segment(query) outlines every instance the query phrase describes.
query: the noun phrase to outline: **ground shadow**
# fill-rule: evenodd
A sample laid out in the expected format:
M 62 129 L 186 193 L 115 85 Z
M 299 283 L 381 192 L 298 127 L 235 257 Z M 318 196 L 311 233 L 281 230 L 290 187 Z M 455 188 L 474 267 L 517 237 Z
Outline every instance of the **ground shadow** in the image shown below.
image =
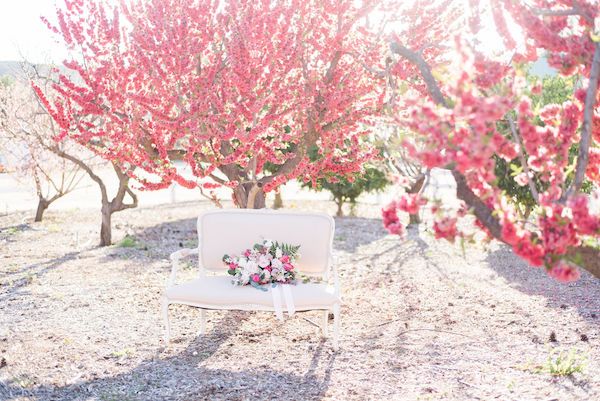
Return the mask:
M 528 295 L 541 296 L 545 297 L 549 306 L 564 309 L 571 307 L 575 309 L 581 317 L 600 324 L 600 280 L 583 271 L 581 280 L 567 284 L 556 281 L 547 274 L 544 268 L 531 267 L 512 252 L 510 248 L 501 245 L 498 249 L 488 254 L 485 260 L 490 268 L 509 282 L 518 290 Z
M 76 259 L 81 252 L 79 251 L 74 251 L 60 257 L 38 263 L 31 264 L 17 270 L 6 272 L 0 272 L 0 275 L 19 275 L 23 276 L 13 281 L 8 285 L 2 287 L 2 292 L 0 292 L 0 303 L 10 298 L 18 293 L 23 288 L 30 284 L 33 280 L 38 279 L 49 272 L 58 268 L 67 262 Z
M 162 359 L 159 352 L 156 357 L 145 360 L 133 369 L 125 373 L 81 382 L 66 386 L 51 386 L 45 385 L 24 389 L 14 383 L 0 383 L 0 398 L 6 401 L 28 396 L 30 400 L 49 401 L 53 400 L 70 401 L 85 399 L 116 400 L 233 400 L 254 398 L 259 399 L 298 399 L 309 400 L 322 398 L 328 389 L 333 365 L 336 355 L 323 352 L 325 342 L 321 341 L 313 350 L 312 361 L 305 374 L 295 373 L 279 372 L 269 367 L 268 352 L 260 356 L 266 363 L 259 369 L 242 369 L 238 370 L 214 369 L 204 366 L 204 362 L 219 350 L 239 329 L 246 318 L 245 314 L 237 312 L 230 312 L 222 318 L 213 331 L 194 339 L 184 351 Z M 321 363 L 325 373 L 320 379 L 315 372 Z
M 353 217 L 335 217 L 336 230 L 334 237 L 334 249 L 341 250 L 346 252 L 353 253 L 361 246 L 368 245 L 390 234 L 385 229 L 381 220 L 373 218 Z

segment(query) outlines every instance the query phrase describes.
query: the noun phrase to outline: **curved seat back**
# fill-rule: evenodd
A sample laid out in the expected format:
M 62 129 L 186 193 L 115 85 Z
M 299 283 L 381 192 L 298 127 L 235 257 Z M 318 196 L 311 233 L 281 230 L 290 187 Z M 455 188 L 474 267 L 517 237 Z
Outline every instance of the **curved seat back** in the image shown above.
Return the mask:
M 258 210 L 248 209 L 227 209 L 205 212 L 198 217 L 199 254 L 200 268 L 213 271 L 224 271 L 228 269 L 222 261 L 223 254 L 238 255 L 255 244 L 267 239 L 293 245 L 301 245 L 299 250 L 300 256 L 295 263 L 298 271 L 312 275 L 322 275 L 327 273 L 330 261 L 335 224 L 331 216 L 323 213 L 305 213 L 262 209 Z

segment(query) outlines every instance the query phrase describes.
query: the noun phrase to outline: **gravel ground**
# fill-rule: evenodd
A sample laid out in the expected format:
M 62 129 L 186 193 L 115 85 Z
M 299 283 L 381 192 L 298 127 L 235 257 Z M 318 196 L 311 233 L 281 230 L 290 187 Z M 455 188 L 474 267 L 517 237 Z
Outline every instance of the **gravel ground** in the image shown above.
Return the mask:
M 131 210 L 114 215 L 116 241 L 128 233 L 137 239 L 136 247 L 95 247 L 99 216 L 89 211 L 49 212 L 44 223 L 31 223 L 23 213 L 0 218 L 0 400 L 8 400 L 348 400 L 600 400 L 600 282 L 585 273 L 580 281 L 566 286 L 553 281 L 542 271 L 526 266 L 499 244 L 466 249 L 433 239 L 424 229 L 411 228 L 405 240 L 385 234 L 376 208 L 359 207 L 358 217 L 336 219 L 335 247 L 344 293 L 341 350 L 333 352 L 330 341 L 321 338 L 313 322 L 318 321 L 318 313 L 306 312 L 280 323 L 271 313 L 210 311 L 207 336 L 197 336 L 199 312 L 191 307 L 172 307 L 173 338 L 168 348 L 163 343 L 159 302 L 170 268 L 166 256 L 182 246 L 195 246 L 195 216 L 209 204 L 198 202 Z M 563 377 L 546 372 L 548 357 L 555 358 L 561 352 L 575 351 L 584 361 L 582 371 Z M 302 202 L 291 207 L 334 212 L 332 202 Z M 191 266 L 182 273 L 181 281 L 194 275 Z

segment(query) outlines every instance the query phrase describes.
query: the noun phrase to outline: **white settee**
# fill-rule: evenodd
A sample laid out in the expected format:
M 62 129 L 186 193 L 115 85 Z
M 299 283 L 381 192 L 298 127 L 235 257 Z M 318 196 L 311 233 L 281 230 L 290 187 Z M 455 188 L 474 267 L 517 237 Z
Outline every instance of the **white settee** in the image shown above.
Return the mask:
M 165 342 L 170 340 L 170 328 L 168 311 L 171 304 L 183 304 L 201 308 L 200 334 L 205 332 L 206 310 L 241 310 L 272 311 L 281 317 L 281 304 L 285 304 L 287 312 L 291 315 L 295 312 L 314 310 L 322 310 L 321 325 L 322 332 L 326 337 L 329 312 L 334 312 L 334 349 L 338 347 L 340 316 L 340 289 L 338 277 L 332 254 L 332 246 L 334 231 L 334 220 L 328 215 L 320 213 L 304 213 L 270 210 L 230 209 L 205 212 L 199 216 L 197 224 L 198 238 L 198 248 L 180 250 L 171 254 L 172 269 L 162 301 L 162 309 L 166 327 Z M 300 256 L 296 263 L 296 270 L 303 275 L 319 279 L 323 281 L 304 283 L 298 279 L 298 285 L 266 286 L 267 292 L 248 286 L 234 286 L 222 260 L 224 254 L 235 255 L 263 240 L 267 239 L 300 246 Z M 196 279 L 185 283 L 175 284 L 177 270 L 181 259 L 191 255 L 198 255 L 199 274 Z

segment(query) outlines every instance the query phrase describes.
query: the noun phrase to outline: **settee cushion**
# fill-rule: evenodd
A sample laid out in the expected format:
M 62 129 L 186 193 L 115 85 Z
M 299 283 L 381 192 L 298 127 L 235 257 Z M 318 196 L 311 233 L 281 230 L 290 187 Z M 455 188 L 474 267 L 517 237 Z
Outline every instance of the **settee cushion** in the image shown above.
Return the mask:
M 225 276 L 209 276 L 199 278 L 189 282 L 173 286 L 166 290 L 166 295 L 171 302 L 183 303 L 213 309 L 245 309 L 250 306 L 273 307 L 272 287 L 267 285 L 268 291 L 264 291 L 248 286 L 236 286 L 231 283 L 231 277 Z M 325 284 L 315 283 L 299 283 L 298 285 L 289 285 L 296 310 L 325 309 L 339 301 L 339 297 L 334 294 L 334 288 Z

